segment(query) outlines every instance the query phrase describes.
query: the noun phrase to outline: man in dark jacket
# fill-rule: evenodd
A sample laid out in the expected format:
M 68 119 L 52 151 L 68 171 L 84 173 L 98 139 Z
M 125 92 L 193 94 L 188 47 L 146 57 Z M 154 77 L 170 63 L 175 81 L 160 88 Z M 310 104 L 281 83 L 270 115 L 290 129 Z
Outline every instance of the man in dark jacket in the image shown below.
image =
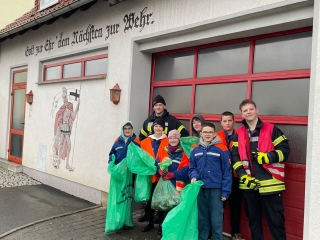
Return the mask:
M 153 113 L 144 121 L 143 126 L 140 132 L 139 137 L 140 141 L 144 140 L 146 138 L 150 135 L 154 133 L 152 129 L 153 123 L 156 118 L 162 118 L 165 122 L 165 128 L 164 132 L 166 135 L 170 131 L 174 129 L 177 129 L 180 133 L 182 138 L 183 137 L 189 136 L 189 134 L 187 130 L 182 123 L 173 116 L 169 114 L 169 112 L 165 109 L 166 105 L 166 103 L 163 97 L 159 95 L 158 95 L 154 98 L 153 103 Z

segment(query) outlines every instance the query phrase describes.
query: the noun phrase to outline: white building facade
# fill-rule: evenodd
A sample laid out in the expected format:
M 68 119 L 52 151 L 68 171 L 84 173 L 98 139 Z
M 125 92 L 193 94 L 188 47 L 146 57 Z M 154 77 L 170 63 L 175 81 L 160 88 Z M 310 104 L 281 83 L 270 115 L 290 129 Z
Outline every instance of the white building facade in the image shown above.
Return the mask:
M 134 125 L 134 132 L 138 135 L 143 122 L 151 111 L 150 100 L 159 93 L 166 99 L 167 109 L 190 129 L 190 120 L 194 114 L 203 114 L 207 120 L 218 123 L 221 111 L 233 111 L 238 125 L 241 121 L 238 106 L 243 99 L 250 98 L 256 102 L 262 119 L 279 125 L 290 141 L 291 155 L 286 167 L 287 180 L 287 191 L 284 196 L 288 239 L 316 239 L 320 234 L 320 213 L 318 183 L 320 183 L 318 155 L 320 151 L 316 137 L 320 130 L 319 89 L 320 85 L 319 12 L 319 0 L 266 0 L 262 1 L 220 0 L 161 0 L 129 0 L 112 5 L 115 1 L 84 1 L 71 1 L 57 9 L 52 8 L 60 1 L 52 1 L 52 5 L 43 6 L 36 0 L 37 12 L 53 10 L 35 19 L 8 30 L 0 31 L 1 48 L 0 57 L 0 113 L 0 157 L 3 163 L 12 162 L 23 166 L 23 171 L 39 181 L 98 204 L 104 202 L 109 189 L 108 155 L 115 138 L 119 137 L 122 121 L 131 120 Z M 110 101 L 110 91 L 117 83 L 121 89 L 121 99 L 117 105 Z M 243 213 L 243 235 L 249 240 L 248 224 Z M 32 105 L 30 100 L 24 96 L 29 93 L 33 94 Z M 265 239 L 271 239 L 267 230 Z

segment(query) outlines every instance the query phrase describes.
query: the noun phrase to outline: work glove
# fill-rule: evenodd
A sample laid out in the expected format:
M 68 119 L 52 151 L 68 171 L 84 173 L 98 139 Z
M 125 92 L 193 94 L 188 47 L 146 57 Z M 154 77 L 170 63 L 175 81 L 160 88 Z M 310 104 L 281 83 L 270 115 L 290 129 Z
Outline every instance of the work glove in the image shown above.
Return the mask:
M 175 178 L 175 174 L 173 172 L 170 172 L 166 173 L 164 176 L 163 174 L 163 179 L 168 180 Z
M 270 162 L 269 158 L 267 153 L 259 152 L 257 152 L 256 155 L 256 157 L 258 164 L 269 164 Z
M 162 170 L 160 169 L 159 168 L 158 173 L 162 176 L 168 173 L 166 170 Z
M 249 189 L 257 190 L 260 186 L 259 180 L 256 179 L 249 176 L 249 175 L 246 174 L 240 177 L 240 181 L 242 181 L 242 183 L 246 185 Z

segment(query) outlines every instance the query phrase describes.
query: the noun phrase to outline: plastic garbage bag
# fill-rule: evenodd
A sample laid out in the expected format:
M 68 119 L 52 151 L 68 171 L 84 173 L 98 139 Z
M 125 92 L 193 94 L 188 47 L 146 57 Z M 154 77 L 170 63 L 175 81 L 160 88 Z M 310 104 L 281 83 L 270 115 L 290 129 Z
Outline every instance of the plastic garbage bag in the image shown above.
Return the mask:
M 162 211 L 168 211 L 170 210 L 179 204 L 180 200 L 180 198 L 179 194 L 176 189 L 173 185 L 170 180 L 165 180 L 161 177 L 159 181 L 156 186 L 156 187 L 152 196 L 151 208 L 155 210 Z
M 194 136 L 191 136 L 187 137 L 182 137 L 180 140 L 180 144 L 184 151 L 188 157 L 189 158 L 191 153 L 193 149 L 199 145 L 199 138 Z
M 155 161 L 151 155 L 133 143 L 131 142 L 128 147 L 127 154 L 127 165 L 129 169 L 132 173 L 144 175 L 152 175 L 156 173 L 156 170 Z
M 108 199 L 108 203 L 106 215 L 105 233 L 109 233 L 120 229 L 126 226 L 133 227 L 132 201 L 132 174 L 127 167 L 126 158 L 122 160 L 119 164 L 115 165 L 115 159 L 112 155 L 112 160 L 109 165 L 108 170 L 111 176 L 110 186 L 109 190 Z
M 138 175 L 137 176 L 135 186 L 135 202 L 145 202 L 150 199 L 151 191 L 151 175 L 155 175 L 156 171 L 155 161 L 151 155 L 145 151 L 134 144 L 130 143 L 128 147 L 127 154 L 127 165 L 130 171 Z
M 151 179 L 151 175 L 137 175 L 136 179 L 135 188 L 135 194 L 134 198 L 136 202 L 140 203 L 141 202 L 145 202 L 149 200 L 150 199 L 151 191 L 151 184 L 152 186 Z
M 203 183 L 202 181 L 198 181 L 187 185 L 182 191 L 180 195 L 180 201 L 179 205 L 170 211 L 167 215 L 162 225 L 162 229 L 163 233 L 162 240 L 198 240 L 198 217 L 197 196 Z

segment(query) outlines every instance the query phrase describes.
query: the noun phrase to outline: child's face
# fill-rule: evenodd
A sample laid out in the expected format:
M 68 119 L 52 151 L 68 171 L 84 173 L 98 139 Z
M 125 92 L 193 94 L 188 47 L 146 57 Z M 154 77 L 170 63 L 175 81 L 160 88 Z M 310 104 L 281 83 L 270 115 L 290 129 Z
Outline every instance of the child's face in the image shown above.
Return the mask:
M 244 119 L 248 122 L 250 122 L 255 121 L 258 117 L 258 110 L 253 104 L 249 103 L 250 104 L 247 104 L 243 106 L 242 106 L 241 110 L 241 114 Z
M 159 135 L 159 134 L 163 135 L 162 134 L 164 130 L 162 126 L 157 124 L 155 125 L 154 126 L 154 133 Z
M 178 146 L 180 141 L 179 138 L 178 138 L 174 136 L 170 136 L 168 139 L 169 139 L 169 144 L 172 146 Z
M 132 132 L 132 129 L 131 125 L 125 125 L 123 128 L 124 136 L 127 137 L 131 136 Z
M 221 122 L 220 122 L 223 129 L 227 131 L 229 131 L 233 130 L 234 126 L 234 118 L 233 120 L 232 116 L 222 116 Z
M 193 124 L 193 128 L 198 132 L 202 131 L 201 130 L 201 126 L 202 128 L 201 123 L 201 122 L 198 118 L 194 118 L 192 124 Z
M 206 126 L 204 127 L 203 127 L 201 132 L 200 133 L 201 136 L 206 143 L 210 143 L 214 138 L 216 135 L 215 131 L 212 127 Z

